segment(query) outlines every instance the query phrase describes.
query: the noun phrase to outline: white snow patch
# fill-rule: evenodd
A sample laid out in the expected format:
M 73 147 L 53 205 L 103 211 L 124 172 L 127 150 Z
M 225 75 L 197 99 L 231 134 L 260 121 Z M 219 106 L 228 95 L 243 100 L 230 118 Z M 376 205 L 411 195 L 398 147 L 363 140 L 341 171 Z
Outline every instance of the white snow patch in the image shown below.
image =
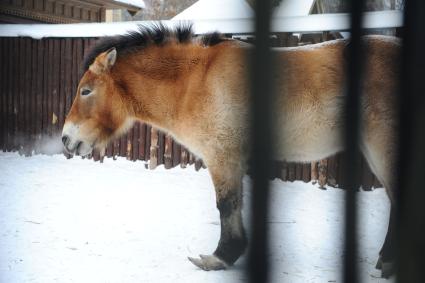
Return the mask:
M 189 7 L 171 19 L 174 20 L 194 20 L 198 19 L 204 20 L 213 19 L 217 20 L 222 19 L 233 19 L 254 18 L 254 11 L 245 0 L 199 0 Z
M 243 270 L 246 260 L 244 255 L 229 271 L 205 272 L 197 269 L 185 257 L 214 251 L 219 237 L 219 215 L 216 209 L 213 185 L 207 170 L 196 172 L 191 168 L 165 170 L 162 166 L 152 171 L 145 169 L 144 162 L 130 162 L 124 159 L 112 160 L 107 158 L 103 164 L 77 158 L 67 160 L 62 155 L 22 157 L 15 153 L 0 153 L 0 265 L 0 282 L 16 283 L 27 282 L 201 282 L 248 282 Z M 272 180 L 269 226 L 272 240 L 270 252 L 270 260 L 272 264 L 272 282 L 341 282 L 340 270 L 343 262 L 342 247 L 343 207 L 344 191 L 331 188 L 320 190 L 310 183 L 296 182 L 290 183 Z M 379 250 L 384 240 L 388 218 L 389 204 L 384 189 L 377 189 L 371 192 L 359 192 L 360 225 L 359 230 L 360 247 L 359 262 L 363 282 L 393 282 L 378 278 L 380 273 L 374 268 Z M 250 192 L 250 177 L 244 177 L 244 221 L 248 223 Z
M 135 6 L 136 7 L 138 7 L 144 9 L 146 6 L 143 0 L 114 0 L 115 2 L 119 2 Z
M 279 5 L 279 6 L 274 9 L 273 14 L 276 17 L 282 17 L 301 16 L 305 16 L 309 14 L 312 8 L 314 1 L 315 0 L 282 0 Z

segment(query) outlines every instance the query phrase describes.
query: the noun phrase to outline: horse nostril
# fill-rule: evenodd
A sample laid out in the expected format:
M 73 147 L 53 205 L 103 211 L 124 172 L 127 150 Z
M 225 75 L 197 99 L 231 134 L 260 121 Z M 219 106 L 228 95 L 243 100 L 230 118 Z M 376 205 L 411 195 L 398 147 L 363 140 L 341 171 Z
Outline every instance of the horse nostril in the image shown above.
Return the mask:
M 64 145 L 65 146 L 68 144 L 69 138 L 67 135 L 64 135 L 62 138 L 62 142 Z

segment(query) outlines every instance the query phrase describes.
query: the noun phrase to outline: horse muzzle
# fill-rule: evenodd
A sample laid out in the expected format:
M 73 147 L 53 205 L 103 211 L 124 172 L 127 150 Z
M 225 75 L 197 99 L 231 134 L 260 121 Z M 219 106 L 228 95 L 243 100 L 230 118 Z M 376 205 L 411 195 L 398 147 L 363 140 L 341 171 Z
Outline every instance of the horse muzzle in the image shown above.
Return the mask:
M 64 146 L 65 151 L 70 154 L 83 156 L 87 155 L 91 153 L 93 149 L 93 145 L 87 142 L 80 138 L 79 137 L 78 132 L 79 134 L 79 127 L 78 127 L 74 125 L 65 124 L 62 135 L 62 142 Z

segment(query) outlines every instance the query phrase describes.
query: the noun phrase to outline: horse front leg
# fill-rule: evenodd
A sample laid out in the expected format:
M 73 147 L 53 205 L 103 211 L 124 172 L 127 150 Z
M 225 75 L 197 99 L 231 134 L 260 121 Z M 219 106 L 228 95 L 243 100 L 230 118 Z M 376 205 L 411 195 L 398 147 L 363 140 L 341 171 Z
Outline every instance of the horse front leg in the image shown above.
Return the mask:
M 247 241 L 242 221 L 241 208 L 242 210 L 242 173 L 238 166 L 231 168 L 223 166 L 209 166 L 209 170 L 215 187 L 217 207 L 220 213 L 221 230 L 219 243 L 214 253 L 210 255 L 200 255 L 200 258 L 188 258 L 191 262 L 200 268 L 207 271 L 212 270 L 219 270 L 224 269 L 231 265 L 242 255 L 245 250 L 247 245 Z

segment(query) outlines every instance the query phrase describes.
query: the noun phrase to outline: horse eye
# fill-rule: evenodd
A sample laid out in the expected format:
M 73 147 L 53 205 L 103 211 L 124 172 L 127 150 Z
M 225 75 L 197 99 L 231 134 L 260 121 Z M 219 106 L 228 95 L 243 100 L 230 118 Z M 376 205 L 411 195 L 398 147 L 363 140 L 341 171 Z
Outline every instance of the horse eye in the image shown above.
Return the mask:
M 91 92 L 92 91 L 88 89 L 84 89 L 81 91 L 81 95 L 85 96 L 86 95 L 90 94 Z

